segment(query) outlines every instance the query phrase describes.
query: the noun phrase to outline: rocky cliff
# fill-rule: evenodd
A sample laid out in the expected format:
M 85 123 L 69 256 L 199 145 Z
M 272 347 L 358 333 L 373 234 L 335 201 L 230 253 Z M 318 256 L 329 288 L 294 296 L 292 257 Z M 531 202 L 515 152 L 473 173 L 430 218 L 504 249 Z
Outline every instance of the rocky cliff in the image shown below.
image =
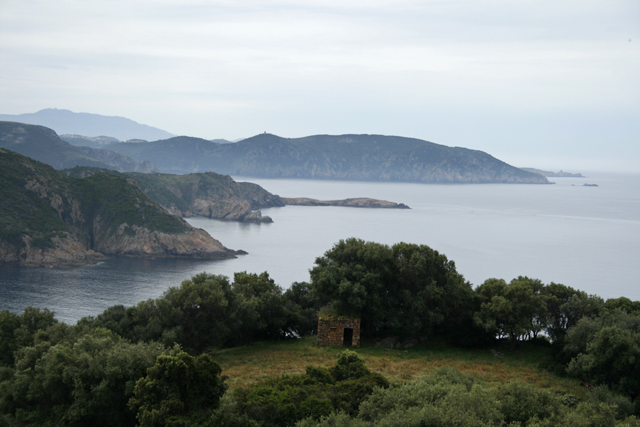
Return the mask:
M 219 259 L 229 258 L 231 253 L 236 254 L 246 253 L 242 251 L 229 251 L 218 241 L 212 238 L 206 231 L 194 228 L 183 233 L 174 234 L 152 231 L 147 228 L 134 225 L 130 226 L 125 223 L 121 224 L 115 232 L 97 222 L 94 226 L 94 232 L 97 237 L 95 246 L 96 250 L 102 253 L 112 255 L 141 257 L 164 258 L 178 257 L 185 258 L 196 258 Z
M 233 258 L 238 252 L 226 248 L 202 230 L 195 229 L 181 219 L 167 213 L 138 188 L 130 179 L 99 172 L 87 178 L 71 178 L 47 165 L 4 149 L 0 149 L 0 246 L 0 263 L 8 262 L 32 266 L 94 263 L 106 255 L 116 255 L 142 257 L 164 257 Z

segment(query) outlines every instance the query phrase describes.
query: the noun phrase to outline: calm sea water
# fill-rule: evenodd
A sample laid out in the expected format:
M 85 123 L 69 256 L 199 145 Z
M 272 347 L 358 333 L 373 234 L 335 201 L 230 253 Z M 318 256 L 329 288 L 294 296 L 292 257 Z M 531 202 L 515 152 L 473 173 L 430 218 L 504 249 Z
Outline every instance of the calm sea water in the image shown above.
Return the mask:
M 62 321 L 73 322 L 84 316 L 95 315 L 114 304 L 133 305 L 139 301 L 160 296 L 168 288 L 201 271 L 230 276 L 239 271 L 267 272 L 285 289 L 294 281 L 307 281 L 315 260 L 342 238 L 355 237 L 391 245 L 401 241 L 428 245 L 455 261 L 458 271 L 475 286 L 492 277 L 510 279 L 523 275 L 564 284 L 607 298 L 623 296 L 640 301 L 640 175 L 589 174 L 589 178 L 555 178 L 556 185 L 438 185 L 292 180 L 249 180 L 280 196 L 337 199 L 352 197 L 370 197 L 405 203 L 412 210 L 398 210 L 292 206 L 262 210 L 273 218 L 274 224 L 246 224 L 198 218 L 188 219 L 192 225 L 206 230 L 229 248 L 245 250 L 250 253 L 237 259 L 220 261 L 109 259 L 97 265 L 65 268 L 22 268 L 14 266 L 0 266 L 0 308 L 18 312 L 28 305 L 50 308 Z M 600 187 L 582 187 L 583 183 L 597 183 Z

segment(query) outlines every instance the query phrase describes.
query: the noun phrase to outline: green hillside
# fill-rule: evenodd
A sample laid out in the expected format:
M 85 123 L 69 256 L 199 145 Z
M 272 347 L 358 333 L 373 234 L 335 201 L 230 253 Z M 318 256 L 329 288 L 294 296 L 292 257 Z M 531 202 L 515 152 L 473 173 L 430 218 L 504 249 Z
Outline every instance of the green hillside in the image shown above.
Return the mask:
M 240 220 L 255 219 L 255 215 L 250 215 L 255 211 L 263 208 L 284 206 L 282 199 L 278 196 L 270 193 L 256 184 L 245 182 L 236 182 L 231 177 L 210 172 L 181 175 L 170 174 L 120 173 L 113 171 L 82 167 L 77 167 L 64 171 L 67 175 L 75 177 L 86 177 L 101 172 L 134 180 L 139 188 L 152 199 L 166 210 L 178 216 L 187 217 L 196 215 L 219 219 Z
M 70 177 L 44 164 L 0 147 L 0 262 L 25 262 L 31 265 L 56 264 L 60 257 L 82 263 L 86 261 L 86 256 L 93 256 L 92 251 L 135 256 L 170 256 L 233 257 L 234 252 L 226 249 L 204 231 L 194 229 L 182 219 L 168 213 L 139 189 L 130 178 L 98 171 L 85 179 Z

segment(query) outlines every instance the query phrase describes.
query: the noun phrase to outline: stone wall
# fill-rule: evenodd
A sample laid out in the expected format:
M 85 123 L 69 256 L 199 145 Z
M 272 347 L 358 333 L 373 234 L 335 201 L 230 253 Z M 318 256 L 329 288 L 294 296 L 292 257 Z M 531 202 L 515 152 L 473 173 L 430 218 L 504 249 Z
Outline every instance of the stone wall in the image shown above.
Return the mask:
M 352 346 L 359 346 L 360 342 L 360 319 L 348 319 L 330 318 L 326 319 L 318 318 L 318 338 L 317 342 L 318 346 L 344 346 L 344 332 L 345 328 L 349 328 L 353 329 Z

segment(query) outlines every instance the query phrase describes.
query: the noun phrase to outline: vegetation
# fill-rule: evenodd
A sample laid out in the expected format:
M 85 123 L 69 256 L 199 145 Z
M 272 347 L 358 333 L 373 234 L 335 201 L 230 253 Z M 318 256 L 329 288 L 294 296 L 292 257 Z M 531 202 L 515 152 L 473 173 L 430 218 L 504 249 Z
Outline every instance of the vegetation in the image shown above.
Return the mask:
M 151 427 L 169 425 L 191 425 L 200 421 L 206 421 L 210 412 L 218 407 L 218 403 L 226 389 L 224 378 L 220 377 L 221 368 L 209 355 L 204 354 L 194 357 L 184 352 L 176 345 L 169 353 L 157 357 L 155 365 L 147 370 L 147 375 L 137 381 L 134 391 L 134 395 L 129 402 L 129 407 L 138 413 L 137 418 L 141 427 Z
M 617 407 L 594 399 L 590 401 L 579 401 L 574 396 L 561 392 L 541 389 L 522 383 L 512 382 L 497 386 L 492 386 L 467 374 L 463 374 L 443 367 L 419 382 L 406 384 L 400 387 L 387 389 L 378 388 L 359 408 L 357 417 L 351 418 L 348 414 L 335 412 L 317 421 L 310 418 L 298 423 L 298 427 L 323 426 L 354 426 L 363 427 L 386 426 L 525 426 L 616 426 L 616 416 L 625 420 L 618 425 L 638 425 L 639 421 L 633 416 L 627 418 L 627 414 L 616 413 Z
M 112 233 L 122 224 L 126 223 L 129 227 L 137 226 L 165 233 L 181 233 L 191 229 L 184 221 L 167 213 L 124 177 L 100 173 L 81 179 L 68 177 L 48 166 L 7 150 L 0 148 L 0 197 L 3 202 L 0 206 L 0 241 L 19 249 L 24 247 L 26 237 L 32 246 L 44 249 L 53 247 L 52 238 L 70 234 L 87 247 L 93 247 L 96 221 L 100 223 L 100 228 Z
M 558 284 L 546 284 L 523 276 L 508 282 L 491 278 L 474 291 L 445 256 L 427 247 L 400 243 L 392 247 L 350 238 L 340 242 L 316 260 L 309 283 L 297 283 L 285 293 L 267 274 L 236 273 L 232 282 L 226 277 L 200 273 L 160 297 L 130 307 L 114 306 L 95 318 L 86 318 L 71 326 L 58 322 L 50 311 L 28 308 L 21 315 L 0 310 L 0 426 L 92 425 L 153 426 L 393 426 L 640 426 L 640 304 L 625 298 L 603 300 Z M 333 315 L 360 315 L 369 333 L 357 352 L 315 346 L 311 332 L 320 308 Z M 415 345 L 404 348 L 386 348 L 375 343 L 392 332 Z M 484 338 L 464 340 L 476 334 Z
M 450 261 L 443 255 L 426 246 L 401 243 L 391 246 L 351 238 L 338 243 L 322 257 L 316 258 L 316 266 L 310 271 L 312 292 L 318 303 L 323 306 L 329 304 L 339 315 L 359 315 L 364 333 L 367 337 L 379 337 L 391 334 L 416 337 L 439 332 L 458 330 L 463 323 L 470 323 L 474 297 L 471 285 L 456 271 L 454 262 Z
M 197 215 L 222 219 L 241 219 L 252 210 L 268 207 L 285 206 L 279 196 L 271 194 L 256 184 L 245 182 L 236 182 L 231 177 L 210 172 L 185 175 L 134 173 L 121 173 L 114 171 L 83 167 L 76 167 L 65 171 L 67 175 L 74 177 L 85 177 L 95 175 L 101 172 L 116 176 L 124 177 L 134 181 L 139 188 L 154 201 L 167 210 L 179 216 L 190 216 Z
M 87 178 L 74 180 L 82 200 L 81 204 L 88 218 L 99 218 L 107 228 L 113 229 L 124 222 L 131 226 L 136 225 L 155 231 L 172 234 L 184 232 L 191 229 L 186 223 L 175 216 L 169 215 L 135 186 L 123 178 L 104 173 L 99 173 Z
M 248 387 L 235 389 L 231 399 L 235 400 L 234 417 L 243 414 L 260 425 L 286 427 L 308 417 L 316 419 L 338 410 L 355 416 L 361 403 L 378 387 L 387 388 L 390 384 L 382 375 L 370 372 L 363 359 L 354 352 L 347 350 L 340 354 L 336 364 L 330 369 L 308 366 L 304 374 L 290 376 L 270 377 L 259 381 Z

